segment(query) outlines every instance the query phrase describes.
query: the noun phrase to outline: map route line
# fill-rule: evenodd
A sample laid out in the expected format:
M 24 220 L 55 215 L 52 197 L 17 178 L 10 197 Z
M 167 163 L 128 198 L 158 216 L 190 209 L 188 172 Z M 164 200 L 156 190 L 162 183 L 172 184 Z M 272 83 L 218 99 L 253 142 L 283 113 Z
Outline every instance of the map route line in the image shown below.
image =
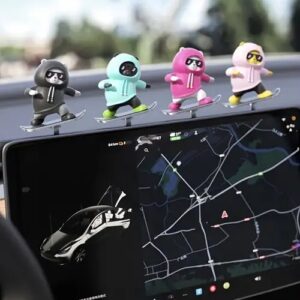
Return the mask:
M 215 173 L 218 169 L 222 161 L 221 157 L 220 159 L 219 157 L 219 161 L 217 166 L 206 178 L 202 183 L 195 188 L 195 190 L 197 190 L 203 186 L 208 180 L 209 182 L 209 180 Z
M 215 282 L 217 279 L 213 264 L 212 265 L 213 261 L 209 248 L 209 246 L 206 232 L 205 230 L 201 218 L 202 220 L 201 207 L 203 207 L 199 204 L 198 208 L 199 210 L 199 223 L 203 233 L 205 241 L 207 255 L 208 257 L 208 261 L 210 265 L 210 266 L 214 279 Z
M 204 201 L 209 197 L 200 198 L 196 191 L 191 187 L 189 183 L 185 180 L 177 170 L 174 171 L 189 188 L 194 194 L 196 196 L 197 202 L 192 204 L 186 211 L 182 213 L 180 217 L 175 221 L 174 221 L 172 225 L 171 225 L 165 230 L 161 233 L 154 237 L 154 240 L 163 235 L 166 235 L 166 232 L 176 225 L 178 221 L 182 219 L 187 213 L 202 203 L 202 202 L 199 201 Z M 161 155 L 172 168 L 174 169 L 174 168 L 170 162 L 164 155 L 165 154 L 161 154 Z
M 201 248 L 203 249 L 194 250 L 190 252 L 183 254 L 173 259 L 170 259 L 169 262 L 175 262 L 179 260 L 183 255 L 187 256 L 187 257 L 191 255 L 205 251 L 206 251 L 206 248 Z M 224 229 L 220 228 L 226 235 L 222 240 L 215 244 L 209 246 L 210 249 L 218 246 L 224 242 L 229 238 L 229 236 Z M 154 265 L 148 266 L 146 264 L 144 265 L 148 268 L 153 267 L 151 268 L 159 267 L 164 264 L 166 263 L 164 262 Z M 150 245 L 151 242 L 149 242 L 142 247 L 144 248 L 149 245 Z
M 193 229 L 181 230 L 175 232 L 167 233 L 166 232 L 165 236 L 172 235 L 180 234 L 181 233 L 190 232 L 196 230 L 196 228 L 191 228 Z
M 277 134 L 273 131 L 273 127 L 272 129 L 268 129 L 256 128 L 257 131 L 265 132 L 269 132 L 275 134 Z M 241 124 L 236 124 L 236 125 L 238 128 L 242 126 L 244 126 L 248 128 L 251 128 L 251 126 L 245 123 L 239 123 Z
M 136 168 L 139 168 L 141 164 L 142 164 L 146 157 L 145 155 L 137 166 Z
M 298 209 L 297 218 L 297 222 L 298 236 L 300 233 L 300 227 L 299 220 L 300 212 L 300 208 Z
M 271 209 L 261 213 L 255 216 L 256 219 L 266 214 L 273 212 L 279 214 L 287 214 L 291 213 L 296 210 L 298 210 L 300 209 L 300 205 L 292 209 L 284 211 L 280 211 L 276 209 Z M 238 224 L 249 221 L 255 217 L 250 217 L 242 220 L 235 221 L 222 223 L 216 225 L 212 225 L 211 227 L 216 228 L 228 225 L 233 225 Z
M 199 196 L 197 193 L 190 185 L 181 175 L 177 170 L 177 169 L 173 167 L 172 163 L 164 156 L 165 155 L 161 153 L 161 155 L 169 165 L 174 171 L 181 179 L 188 187 L 196 196 L 196 197 L 200 197 Z
M 297 224 L 298 220 L 297 222 L 297 216 L 296 217 L 293 211 L 292 213 L 291 213 L 295 224 L 295 228 L 296 228 L 294 240 L 298 240 L 299 229 Z M 299 210 L 298 210 L 297 214 L 298 214 Z
M 148 226 L 148 224 L 146 218 L 145 213 L 142 207 L 141 208 L 141 212 L 142 210 L 143 217 L 145 224 L 149 240 L 149 241 L 153 240 L 151 238 L 150 232 Z
M 267 153 L 272 152 L 276 150 L 277 151 L 283 152 L 284 154 L 288 155 L 288 153 L 286 149 L 281 147 L 265 148 L 250 148 L 246 146 L 242 143 L 239 143 L 238 146 L 240 148 L 247 152 L 258 154 L 256 153 Z M 290 158 L 290 163 L 293 165 L 298 167 L 300 164 L 300 163 L 291 159 Z M 235 131 L 230 127 L 229 128 L 231 129 L 229 129 L 237 140 L 238 137 Z
M 166 229 L 162 232 L 154 237 L 154 240 L 160 237 L 160 236 L 164 236 L 168 234 L 166 233 L 177 224 L 186 214 L 195 208 L 199 205 L 200 205 L 200 202 L 199 201 L 195 203 L 191 206 L 185 211 L 184 211 L 178 219 L 173 222 L 173 224 L 172 224 Z M 206 198 L 201 199 L 204 200 L 206 200 Z
M 209 147 L 213 153 L 214 154 L 219 157 L 219 154 L 215 152 L 215 151 L 207 139 L 207 137 L 205 140 Z
M 256 233 L 256 238 L 253 242 L 252 240 L 253 249 L 257 249 L 256 244 L 259 238 L 260 234 L 257 232 L 256 227 L 256 222 L 258 225 L 258 223 L 255 217 L 255 214 L 250 205 L 243 194 L 244 193 L 240 193 L 239 196 L 241 197 L 245 204 L 248 208 L 252 215 L 254 224 L 254 228 Z M 222 170 L 220 171 L 224 180 L 230 185 L 232 185 L 231 184 L 226 177 L 223 171 Z M 235 186 L 234 189 L 237 193 L 238 190 Z M 256 255 L 259 256 L 259 254 L 260 253 L 256 252 Z
M 277 253 L 281 253 L 279 250 L 271 248 L 256 248 L 260 251 L 271 251 Z M 293 257 L 293 255 L 287 254 L 282 254 L 285 256 L 289 257 Z
M 157 250 L 164 258 L 166 261 L 167 266 L 167 270 L 166 271 L 168 276 L 170 270 L 169 269 L 169 261 L 165 254 L 154 244 L 151 242 L 150 241 L 151 246 Z
M 215 173 L 219 168 L 221 163 L 222 163 L 222 159 L 219 155 L 219 161 L 217 166 L 206 178 L 202 183 L 195 188 L 195 190 L 197 190 L 205 184 Z M 229 130 L 225 130 L 228 131 L 230 135 L 230 140 L 229 138 L 228 144 L 224 151 L 225 152 L 229 149 L 231 142 L 233 138 L 233 137 L 232 133 Z
M 151 241 L 148 242 L 142 246 L 142 248 L 146 248 L 149 244 L 150 246 Z
M 211 197 L 210 200 L 213 200 L 223 194 L 237 185 L 245 181 L 255 177 L 264 175 L 264 174 L 269 172 L 273 170 L 283 163 L 298 152 L 299 152 L 300 148 L 298 146 L 298 148 L 286 157 L 271 167 L 262 171 L 256 173 L 248 176 L 240 180 L 233 184 L 229 187 L 225 189 L 217 194 Z
M 182 235 L 184 239 L 188 245 L 188 248 L 189 246 L 191 253 L 193 250 L 189 242 L 183 232 L 181 232 Z
M 206 189 L 208 191 L 212 185 L 214 181 L 217 176 L 223 165 L 226 161 L 227 158 L 231 152 L 231 151 L 236 145 L 253 131 L 262 121 L 262 119 L 261 119 L 250 129 L 241 137 L 234 142 L 228 150 L 223 159 L 221 164 L 216 172 L 209 185 Z
M 177 157 L 183 152 L 181 151 L 171 160 L 170 164 L 167 164 L 167 165 L 161 176 L 161 177 L 157 185 L 158 186 L 160 186 L 162 180 L 168 168 L 171 167 L 173 169 L 173 168 L 172 164 Z M 171 166 L 170 165 L 171 163 Z
M 286 254 L 294 251 L 293 249 L 289 249 L 279 253 L 275 253 L 256 258 L 243 259 L 228 261 L 218 262 L 214 262 L 213 265 L 216 266 L 231 264 L 238 263 L 248 262 L 252 261 L 256 261 L 268 258 Z M 165 276 L 147 280 L 147 281 L 144 282 L 147 283 L 158 280 L 162 280 L 167 278 L 183 270 L 198 268 L 210 267 L 210 264 L 206 263 L 208 264 L 204 264 L 191 266 L 184 267 L 172 272 Z

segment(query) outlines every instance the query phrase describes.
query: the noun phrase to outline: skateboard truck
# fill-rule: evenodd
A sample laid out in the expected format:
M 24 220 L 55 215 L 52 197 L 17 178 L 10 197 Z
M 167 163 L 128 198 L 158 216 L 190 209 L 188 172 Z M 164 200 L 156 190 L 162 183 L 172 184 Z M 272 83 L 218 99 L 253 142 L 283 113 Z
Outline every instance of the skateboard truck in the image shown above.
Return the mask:
M 59 135 L 60 134 L 59 130 L 61 126 L 62 125 L 55 125 L 57 126 L 53 126 L 53 134 L 55 135 Z
M 191 119 L 196 118 L 196 110 L 191 110 L 190 113 L 190 117 Z

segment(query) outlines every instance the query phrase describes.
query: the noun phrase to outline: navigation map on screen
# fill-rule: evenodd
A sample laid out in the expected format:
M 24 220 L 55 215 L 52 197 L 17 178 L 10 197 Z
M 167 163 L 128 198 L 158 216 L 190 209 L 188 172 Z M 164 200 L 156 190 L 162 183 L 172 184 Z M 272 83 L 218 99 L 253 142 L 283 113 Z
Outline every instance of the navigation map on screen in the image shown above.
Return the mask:
M 157 136 L 158 142 L 144 146 L 137 168 L 140 181 L 140 201 L 143 218 L 143 244 L 145 281 L 148 295 L 154 295 L 161 292 L 170 293 L 174 290 L 194 286 L 201 286 L 218 281 L 228 283 L 223 286 L 230 288 L 230 279 L 251 274 L 253 279 L 259 281 L 264 271 L 289 266 L 299 259 L 300 242 L 299 238 L 300 192 L 298 128 L 297 115 L 292 115 L 287 117 L 277 118 L 258 118 L 253 120 L 176 132 L 169 132 L 168 135 Z
M 8 182 L 8 187 L 11 217 L 34 252 L 46 274 L 56 299 L 103 299 L 122 300 L 204 299 L 238 299 L 295 283 L 300 279 L 300 191 L 299 110 L 293 109 L 242 116 L 169 124 L 152 127 L 41 140 L 17 144 L 6 152 L 8 177 L 16 180 Z

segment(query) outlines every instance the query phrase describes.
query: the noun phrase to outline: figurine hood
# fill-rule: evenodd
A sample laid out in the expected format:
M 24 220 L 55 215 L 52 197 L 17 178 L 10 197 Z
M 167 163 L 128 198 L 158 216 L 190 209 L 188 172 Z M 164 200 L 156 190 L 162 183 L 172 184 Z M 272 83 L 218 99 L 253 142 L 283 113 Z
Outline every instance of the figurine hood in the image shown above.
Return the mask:
M 265 62 L 265 56 L 262 47 L 254 43 L 248 42 L 244 43 L 241 43 L 235 50 L 232 57 L 232 61 L 234 66 L 238 66 L 245 67 L 251 66 L 255 68 L 261 68 L 264 66 Z M 250 51 L 254 51 L 254 50 L 259 52 L 263 59 L 262 63 L 258 65 L 254 66 L 255 65 L 250 65 L 247 60 L 247 55 Z
M 113 57 L 109 62 L 106 69 L 107 75 L 109 79 L 111 79 L 135 81 L 139 80 L 141 76 L 141 69 L 139 60 L 134 56 L 126 53 L 120 53 Z M 133 76 L 126 76 L 120 73 L 120 66 L 126 62 L 130 62 L 134 64 L 137 69 L 137 73 Z
M 46 72 L 51 69 L 58 69 L 62 71 L 65 75 L 64 83 L 56 87 L 57 89 L 61 89 L 67 87 L 69 79 L 69 77 L 68 70 L 66 66 L 60 62 L 55 60 L 49 60 L 43 59 L 40 64 L 37 68 L 35 72 L 34 79 L 35 83 L 39 86 L 46 87 L 50 87 L 52 83 L 47 82 L 45 78 L 46 76 Z
M 181 47 L 174 57 L 172 64 L 174 73 L 175 72 L 184 73 L 189 73 L 200 74 L 204 73 L 205 69 L 205 64 L 203 52 L 193 48 L 187 48 Z M 198 57 L 202 62 L 202 67 L 197 71 L 191 71 L 191 70 L 187 68 L 186 61 L 188 57 Z

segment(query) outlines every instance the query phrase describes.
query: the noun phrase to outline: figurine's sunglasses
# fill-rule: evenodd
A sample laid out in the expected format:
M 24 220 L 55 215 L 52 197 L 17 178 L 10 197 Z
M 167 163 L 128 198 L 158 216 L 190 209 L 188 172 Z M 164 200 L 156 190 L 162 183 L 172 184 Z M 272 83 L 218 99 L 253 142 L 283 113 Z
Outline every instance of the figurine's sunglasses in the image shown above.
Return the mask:
M 65 75 L 63 73 L 59 72 L 51 71 L 47 71 L 46 73 L 46 77 L 49 78 L 53 77 L 56 73 L 57 77 L 61 80 L 64 80 L 65 79 Z
M 253 58 L 255 55 L 255 57 L 258 62 L 262 62 L 263 61 L 263 57 L 261 55 L 252 53 L 248 53 L 247 56 L 247 58 L 248 60 Z
M 122 75 L 129 76 L 133 76 L 137 74 L 138 70 L 134 63 L 129 61 L 125 61 L 127 62 L 122 63 L 119 69 L 119 70 Z
M 192 58 L 187 58 L 186 61 L 186 65 L 190 65 L 194 62 L 196 63 L 197 67 L 201 67 L 203 66 L 203 62 L 201 60 Z

